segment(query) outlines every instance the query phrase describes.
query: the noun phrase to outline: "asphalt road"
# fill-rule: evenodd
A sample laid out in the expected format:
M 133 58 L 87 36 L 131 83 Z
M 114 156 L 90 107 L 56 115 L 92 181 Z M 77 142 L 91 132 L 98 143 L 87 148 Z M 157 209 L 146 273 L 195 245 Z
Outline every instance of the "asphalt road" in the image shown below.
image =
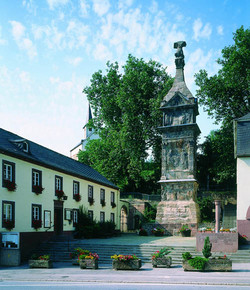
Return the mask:
M 54 268 L 50 269 L 29 269 L 27 264 L 19 267 L 0 267 L 0 289 L 23 289 L 30 288 L 37 289 L 41 288 L 46 289 L 134 289 L 250 289 L 250 264 L 246 263 L 238 264 L 233 264 L 233 272 L 184 272 L 181 266 L 174 266 L 170 268 L 152 268 L 152 264 L 144 264 L 141 270 L 137 271 L 113 271 L 111 265 L 101 265 L 98 270 L 81 269 L 68 263 L 54 263 Z

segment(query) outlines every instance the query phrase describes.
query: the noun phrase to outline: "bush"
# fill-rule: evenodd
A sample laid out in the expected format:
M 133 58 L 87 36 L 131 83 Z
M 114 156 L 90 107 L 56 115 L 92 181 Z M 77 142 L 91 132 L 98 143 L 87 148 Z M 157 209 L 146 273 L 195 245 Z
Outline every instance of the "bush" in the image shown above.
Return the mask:
M 214 220 L 214 215 L 213 211 L 214 207 L 214 202 L 212 197 L 206 197 L 202 198 L 200 197 L 196 199 L 200 209 L 200 216 L 201 222 L 213 222 Z
M 196 257 L 188 260 L 189 265 L 195 268 L 195 269 L 202 270 L 205 268 L 205 265 L 208 260 L 208 259 L 201 257 Z
M 211 243 L 209 238 L 208 235 L 205 239 L 204 243 L 204 247 L 202 251 L 203 255 L 205 258 L 209 258 L 212 254 L 211 253 L 212 243 Z
M 192 256 L 190 252 L 184 252 L 186 253 L 182 253 L 182 257 L 184 261 L 191 259 L 192 259 Z

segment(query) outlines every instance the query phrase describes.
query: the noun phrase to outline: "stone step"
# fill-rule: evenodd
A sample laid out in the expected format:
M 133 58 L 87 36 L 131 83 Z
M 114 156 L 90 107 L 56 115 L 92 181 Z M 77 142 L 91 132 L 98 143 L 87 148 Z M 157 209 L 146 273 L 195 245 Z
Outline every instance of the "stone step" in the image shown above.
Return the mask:
M 136 254 L 145 263 L 151 263 L 151 256 L 155 251 L 160 249 L 163 246 L 155 245 L 121 245 L 99 244 L 89 244 L 85 242 L 77 241 L 57 241 L 53 242 L 44 243 L 39 249 L 40 254 L 51 254 L 53 261 L 70 262 L 70 253 L 74 248 L 79 247 L 98 253 L 100 259 L 100 263 L 107 264 L 111 264 L 112 261 L 110 257 L 115 254 Z M 182 264 L 182 253 L 186 252 L 190 252 L 194 256 L 202 256 L 202 252 L 196 252 L 196 247 L 187 247 L 180 246 L 176 247 L 173 247 L 171 254 L 173 260 L 173 264 Z M 231 258 L 233 262 L 242 263 L 250 262 L 250 250 L 239 250 L 237 253 L 227 254 L 228 257 Z M 221 255 L 220 253 L 216 253 L 216 255 Z

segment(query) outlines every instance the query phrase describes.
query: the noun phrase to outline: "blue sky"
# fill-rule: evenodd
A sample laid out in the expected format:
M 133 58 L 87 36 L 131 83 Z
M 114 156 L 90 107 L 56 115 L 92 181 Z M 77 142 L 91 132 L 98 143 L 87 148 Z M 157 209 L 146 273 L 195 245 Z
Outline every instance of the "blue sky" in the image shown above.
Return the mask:
M 105 70 L 107 61 L 117 61 L 120 65 L 124 64 L 129 53 L 138 58 L 153 59 L 163 64 L 169 74 L 175 75 L 173 42 L 185 39 L 188 47 L 184 48 L 185 58 L 185 76 L 188 87 L 195 97 L 194 74 L 201 69 L 206 69 L 210 75 L 216 74 L 219 68 L 215 61 L 220 55 L 221 49 L 233 43 L 233 32 L 242 25 L 249 27 L 249 0 L 182 0 L 178 1 L 150 0 L 17 0 L 6 1 L 0 0 L 0 126 L 5 129 L 66 155 L 82 138 L 82 128 L 85 122 L 87 109 L 87 99 L 81 90 L 90 83 L 91 75 L 98 70 Z M 216 128 L 201 108 L 198 123 L 202 132 L 202 138 L 209 134 L 210 130 Z

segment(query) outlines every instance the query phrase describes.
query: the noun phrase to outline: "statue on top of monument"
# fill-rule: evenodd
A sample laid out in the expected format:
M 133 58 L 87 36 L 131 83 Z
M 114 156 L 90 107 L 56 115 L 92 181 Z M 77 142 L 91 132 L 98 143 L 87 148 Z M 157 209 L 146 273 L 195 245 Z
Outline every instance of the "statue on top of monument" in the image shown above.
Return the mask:
M 185 41 L 179 41 L 174 43 L 174 48 L 178 50 L 177 51 L 175 54 L 176 58 L 175 60 L 176 68 L 179 69 L 183 68 L 185 64 L 184 60 L 184 56 L 182 48 L 187 46 Z

